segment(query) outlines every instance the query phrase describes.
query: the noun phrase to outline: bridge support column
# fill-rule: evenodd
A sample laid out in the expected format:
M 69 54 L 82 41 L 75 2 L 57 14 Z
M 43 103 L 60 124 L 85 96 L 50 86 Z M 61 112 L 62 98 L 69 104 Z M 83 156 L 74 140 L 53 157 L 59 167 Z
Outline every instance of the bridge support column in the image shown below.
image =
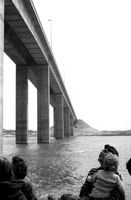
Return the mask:
M 4 46 L 4 2 L 6 1 L 2 0 L 0 2 L 0 155 L 4 154 L 3 153 L 3 135 L 2 137 L 3 131 L 3 62 Z
M 55 109 L 54 114 L 55 121 L 54 126 L 55 130 L 54 131 L 54 137 L 57 139 L 63 139 L 64 137 L 64 117 L 63 102 L 63 95 L 61 94 L 57 94 L 56 97 Z
M 38 110 L 37 108 L 38 114 L 37 114 L 38 116 L 37 118 L 38 122 L 38 137 L 37 139 L 38 143 L 49 143 L 49 138 L 50 140 L 49 133 L 49 113 L 50 95 L 50 70 L 48 65 L 43 65 L 45 66 L 38 66 L 38 87 L 37 92 L 38 96 L 37 101 L 38 99 Z
M 56 139 L 56 116 L 55 118 L 56 114 L 56 109 L 55 106 L 53 110 L 54 120 L 54 136 Z
M 65 108 L 64 111 L 64 136 L 69 137 L 70 135 L 70 112 L 69 108 Z
M 28 68 L 27 66 L 23 66 L 17 65 L 16 68 L 16 143 L 19 144 L 26 144 L 27 142 L 28 123 Z
M 74 124 L 73 120 L 73 116 L 70 114 L 70 136 L 73 136 L 73 128 Z

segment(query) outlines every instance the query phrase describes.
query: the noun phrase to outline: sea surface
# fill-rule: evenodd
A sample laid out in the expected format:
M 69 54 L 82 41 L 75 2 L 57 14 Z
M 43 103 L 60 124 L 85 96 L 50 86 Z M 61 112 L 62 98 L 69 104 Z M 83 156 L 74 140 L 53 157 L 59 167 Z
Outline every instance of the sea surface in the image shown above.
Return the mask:
M 27 145 L 15 145 L 15 137 L 3 137 L 3 151 L 4 155 L 10 159 L 15 155 L 19 155 L 23 157 L 27 161 L 28 167 L 28 175 L 33 184 L 34 190 L 39 200 L 46 199 L 47 195 L 50 194 L 60 197 L 63 193 L 68 192 L 75 194 L 79 194 L 80 189 L 85 180 L 87 174 L 89 170 L 93 167 L 99 167 L 98 157 L 99 153 L 106 143 L 115 146 L 119 153 L 120 160 L 119 171 L 122 176 L 126 194 L 126 200 L 131 200 L 131 177 L 128 173 L 126 169 L 126 164 L 127 160 L 131 157 L 131 136 L 76 136 L 61 140 L 57 140 L 51 139 L 50 144 L 37 144 L 36 137 L 29 137 Z

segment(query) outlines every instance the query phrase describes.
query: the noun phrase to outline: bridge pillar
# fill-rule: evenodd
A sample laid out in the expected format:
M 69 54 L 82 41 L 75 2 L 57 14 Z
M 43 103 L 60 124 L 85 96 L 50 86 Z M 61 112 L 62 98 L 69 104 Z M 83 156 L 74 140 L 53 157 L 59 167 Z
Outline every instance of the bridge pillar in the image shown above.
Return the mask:
M 74 124 L 73 120 L 73 116 L 70 114 L 70 136 L 73 136 L 73 128 Z
M 54 122 L 54 136 L 56 139 L 56 116 L 55 118 L 56 114 L 56 109 L 55 106 L 53 110 Z
M 3 131 L 3 62 L 4 46 L 4 0 L 1 0 L 0 3 L 0 155 L 2 155 L 3 151 L 3 135 L 2 137 Z
M 48 65 L 43 65 L 45 66 L 38 66 L 38 85 L 37 92 L 38 96 L 37 101 L 38 106 L 37 113 L 38 111 L 37 117 L 38 115 L 37 119 L 38 137 L 37 139 L 38 143 L 49 143 L 49 138 L 50 140 L 49 133 L 49 113 L 50 95 L 50 70 Z
M 55 128 L 54 133 L 54 137 L 57 139 L 63 139 L 64 137 L 64 115 L 63 102 L 64 104 L 63 99 L 63 95 L 61 94 L 57 94 L 55 98 L 56 98 L 55 108 L 54 115 L 54 121 L 55 119 L 54 126 L 54 130 Z
M 69 108 L 65 108 L 64 111 L 64 136 L 69 137 L 70 135 L 70 112 Z
M 28 123 L 28 68 L 29 67 L 25 66 L 16 65 L 16 143 L 19 144 L 26 144 L 27 142 Z

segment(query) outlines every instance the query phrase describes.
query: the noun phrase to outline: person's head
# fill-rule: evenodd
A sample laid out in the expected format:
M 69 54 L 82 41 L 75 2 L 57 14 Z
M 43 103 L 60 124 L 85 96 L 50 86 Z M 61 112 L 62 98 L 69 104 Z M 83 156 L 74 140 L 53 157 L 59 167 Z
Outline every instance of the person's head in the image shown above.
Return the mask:
M 0 157 L 0 182 L 3 181 L 10 181 L 12 177 L 12 171 L 11 164 L 8 159 L 4 157 Z
M 111 153 L 115 155 L 119 156 L 119 154 L 115 147 L 112 146 L 108 144 L 105 144 L 104 149 L 100 152 L 98 160 L 100 162 L 101 166 L 103 166 L 103 162 L 106 155 L 106 154 L 110 152 Z
M 27 165 L 23 158 L 22 158 L 18 156 L 14 156 L 13 158 L 12 156 L 12 167 L 14 175 L 16 179 L 24 179 L 27 174 Z
M 129 174 L 131 175 L 131 158 L 127 161 L 126 165 L 126 169 L 127 169 Z
M 81 199 L 77 196 L 73 194 L 67 193 L 66 193 L 62 195 L 59 200 L 79 200 Z
M 107 171 L 117 171 L 119 163 L 119 159 L 117 155 L 111 153 L 107 153 L 104 159 L 103 166 L 104 170 Z

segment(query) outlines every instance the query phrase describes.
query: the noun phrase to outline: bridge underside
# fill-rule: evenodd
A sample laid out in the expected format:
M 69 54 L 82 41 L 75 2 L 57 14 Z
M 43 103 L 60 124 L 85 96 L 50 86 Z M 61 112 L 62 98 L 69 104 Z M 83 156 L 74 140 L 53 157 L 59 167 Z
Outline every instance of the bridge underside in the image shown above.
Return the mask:
M 37 139 L 38 143 L 49 143 L 50 138 L 49 135 L 49 105 L 51 104 L 54 109 L 54 135 L 56 139 L 62 139 L 66 136 L 68 137 L 73 135 L 73 125 L 76 118 L 73 108 L 62 80 L 54 57 L 47 40 L 45 34 L 38 17 L 32 1 L 28 0 L 24 1 L 24 0 L 19 1 L 15 0 L 2 0 L 0 3 L 0 16 L 1 14 L 0 23 L 0 83 L 1 91 L 0 96 L 1 100 L 0 111 L 0 124 L 1 134 L 2 136 L 3 122 L 3 102 L 3 51 L 7 54 L 16 65 L 16 143 L 27 143 L 28 123 L 28 78 L 37 89 L 37 117 L 38 121 L 37 124 L 38 134 Z

